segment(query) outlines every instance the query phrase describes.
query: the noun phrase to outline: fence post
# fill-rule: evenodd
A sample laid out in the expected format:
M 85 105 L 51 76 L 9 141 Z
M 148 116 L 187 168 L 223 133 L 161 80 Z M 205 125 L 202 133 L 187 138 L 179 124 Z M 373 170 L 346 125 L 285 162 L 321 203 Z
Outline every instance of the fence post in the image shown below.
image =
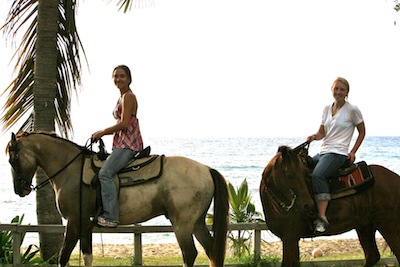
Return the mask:
M 137 266 L 142 266 L 142 233 L 138 231 L 134 233 L 134 265 Z
M 13 265 L 16 266 L 20 265 L 21 263 L 21 256 L 20 252 L 21 242 L 21 235 L 18 230 L 18 224 L 15 229 L 15 231 L 12 231 L 13 239 Z
M 254 230 L 254 258 L 257 260 L 259 260 L 261 256 L 261 231 L 258 227 L 258 225 L 257 225 Z

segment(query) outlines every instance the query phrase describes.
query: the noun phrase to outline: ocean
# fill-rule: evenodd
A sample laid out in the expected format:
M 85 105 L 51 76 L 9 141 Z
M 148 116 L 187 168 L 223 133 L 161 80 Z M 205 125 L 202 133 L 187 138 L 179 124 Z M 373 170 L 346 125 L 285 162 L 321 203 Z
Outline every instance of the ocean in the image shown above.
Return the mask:
M 303 137 L 259 137 L 245 138 L 149 138 L 144 140 L 146 146 L 150 145 L 152 149 L 152 154 L 163 154 L 167 156 L 179 155 L 193 159 L 218 170 L 234 187 L 238 187 L 245 178 L 248 183 L 250 192 L 257 211 L 263 213 L 259 193 L 259 185 L 262 172 L 269 161 L 275 154 L 280 144 L 295 147 L 305 141 Z M 23 224 L 37 224 L 36 215 L 35 192 L 26 197 L 21 198 L 14 194 L 12 180 L 8 160 L 3 153 L 0 157 L 0 192 L 1 196 L 0 205 L 0 210 L 6 211 L 0 214 L 0 223 L 10 223 L 15 216 L 24 214 Z M 377 136 L 370 136 L 365 139 L 357 154 L 357 161 L 365 161 L 369 164 L 376 164 L 384 166 L 400 175 L 400 136 L 387 137 Z M 133 242 L 133 234 L 94 234 L 93 243 L 102 243 L 124 244 Z M 143 243 L 175 243 L 176 239 L 173 233 L 144 234 L 142 238 Z M 169 221 L 165 217 L 161 216 L 143 223 L 143 225 L 170 225 Z M 34 233 L 27 233 L 24 244 L 37 244 L 38 236 Z M 328 238 L 357 238 L 355 230 Z M 321 143 L 317 141 L 310 145 L 309 152 L 311 156 L 317 153 Z M 267 230 L 261 237 L 268 241 L 275 241 L 280 240 Z

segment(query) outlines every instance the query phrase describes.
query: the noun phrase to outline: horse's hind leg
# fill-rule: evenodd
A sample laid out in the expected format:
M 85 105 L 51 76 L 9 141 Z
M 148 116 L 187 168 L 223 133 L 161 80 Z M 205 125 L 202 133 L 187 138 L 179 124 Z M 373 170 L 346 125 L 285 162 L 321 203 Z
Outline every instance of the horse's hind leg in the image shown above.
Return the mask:
M 182 252 L 184 263 L 183 267 L 191 267 L 193 266 L 198 253 L 195 246 L 191 231 L 186 230 L 188 229 L 183 229 L 178 226 L 179 227 L 174 227 L 174 229 L 177 240 Z
M 388 228 L 388 229 L 378 229 L 387 243 L 390 248 L 390 249 L 396 257 L 398 262 L 400 263 L 400 241 L 399 243 L 400 237 L 400 229 L 395 229 L 397 228 L 392 225 L 391 224 Z
M 380 254 L 376 244 L 375 233 L 376 232 L 375 228 L 371 225 L 367 226 L 361 227 L 356 228 L 360 243 L 364 251 L 365 258 L 364 259 L 364 267 L 374 266 L 380 259 Z
M 206 253 L 209 259 L 211 259 L 212 247 L 212 238 L 209 231 L 208 230 L 207 226 L 205 224 L 205 220 L 204 218 L 200 218 L 194 228 L 194 234 L 196 238 L 203 247 L 205 249 L 205 253 Z

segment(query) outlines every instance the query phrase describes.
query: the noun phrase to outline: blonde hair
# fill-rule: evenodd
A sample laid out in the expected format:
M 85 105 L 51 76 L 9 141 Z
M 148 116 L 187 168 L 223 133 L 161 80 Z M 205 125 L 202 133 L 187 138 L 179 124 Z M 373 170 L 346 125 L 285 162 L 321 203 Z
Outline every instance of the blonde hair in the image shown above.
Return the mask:
M 339 81 L 346 85 L 348 90 L 349 91 L 350 91 L 350 87 L 349 83 L 345 78 L 341 77 L 337 77 L 334 81 L 332 87 L 333 89 L 333 85 L 338 81 Z

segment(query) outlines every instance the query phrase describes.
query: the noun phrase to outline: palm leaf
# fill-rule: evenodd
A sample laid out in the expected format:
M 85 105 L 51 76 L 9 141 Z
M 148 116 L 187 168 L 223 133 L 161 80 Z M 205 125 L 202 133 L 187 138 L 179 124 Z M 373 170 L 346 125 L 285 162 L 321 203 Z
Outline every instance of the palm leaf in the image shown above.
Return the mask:
M 27 117 L 26 121 L 22 124 L 24 128 L 33 128 L 31 117 L 33 113 L 33 74 L 36 43 L 37 15 L 37 6 L 38 0 L 21 0 L 13 2 L 5 24 L 0 28 L 8 38 L 15 38 L 18 32 L 26 24 L 30 22 L 20 44 L 17 48 L 13 58 L 16 57 L 15 70 L 18 70 L 17 75 L 2 93 L 1 96 L 7 93 L 7 101 L 3 107 L 4 115 L 0 118 L 0 122 L 3 126 L 3 130 L 7 131 L 13 126 L 22 118 Z M 62 135 L 66 137 L 73 132 L 70 111 L 71 92 L 76 90 L 81 84 L 81 78 L 80 49 L 85 55 L 80 38 L 77 32 L 75 21 L 76 3 L 74 0 L 59 1 L 59 25 L 57 42 L 58 60 L 57 91 L 56 89 L 55 107 L 56 111 L 54 121 Z

